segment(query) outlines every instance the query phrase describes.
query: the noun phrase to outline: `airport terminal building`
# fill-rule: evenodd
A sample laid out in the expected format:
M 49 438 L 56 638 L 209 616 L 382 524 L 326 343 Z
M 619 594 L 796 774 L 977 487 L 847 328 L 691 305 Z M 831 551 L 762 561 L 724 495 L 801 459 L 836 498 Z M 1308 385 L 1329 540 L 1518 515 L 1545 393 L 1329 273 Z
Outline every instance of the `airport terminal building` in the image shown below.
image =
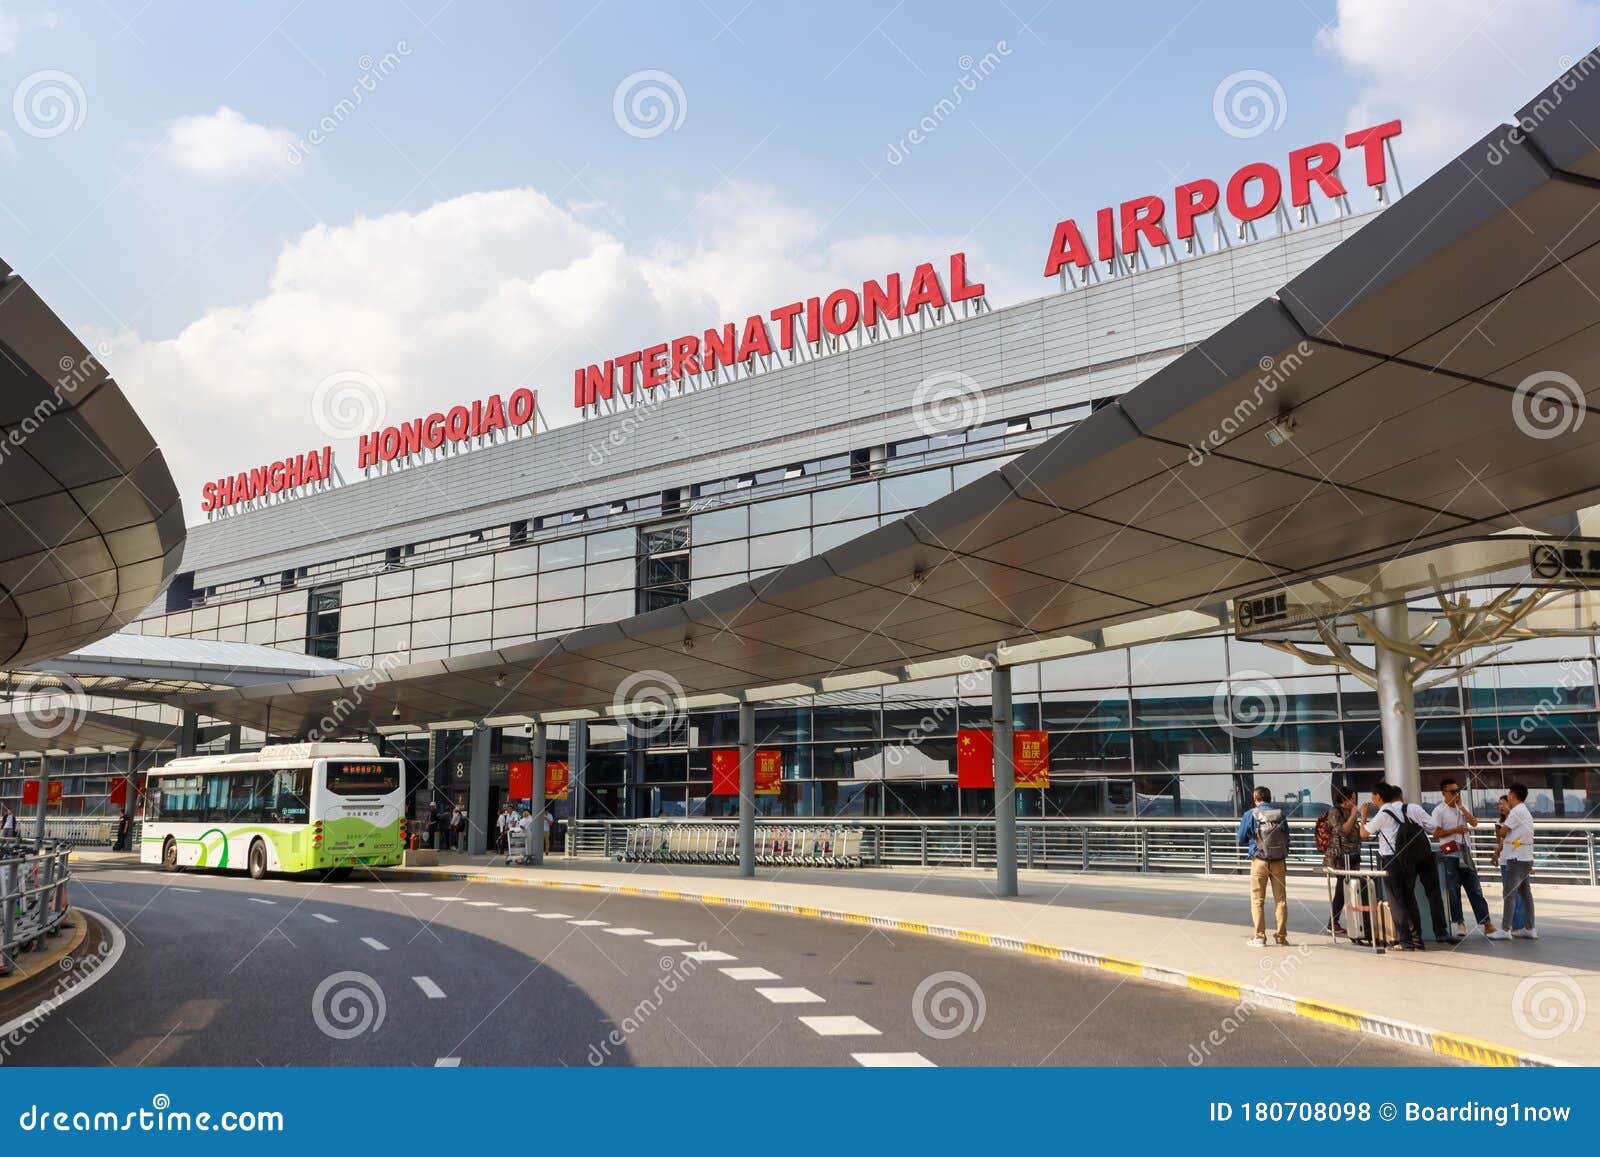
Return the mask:
M 659 387 L 648 401 L 575 386 L 583 420 L 535 432 L 526 389 L 363 435 L 356 476 L 337 483 L 326 449 L 314 448 L 205 489 L 209 520 L 191 528 L 183 565 L 164 598 L 126 629 L 130 635 L 259 644 L 324 661 L 376 668 L 477 654 L 668 606 L 750 579 L 853 539 L 992 471 L 1140 383 L 1277 289 L 1372 219 L 1370 212 L 1310 221 L 1175 260 L 1084 279 L 1026 303 L 990 310 L 979 293 L 869 327 L 844 304 L 832 316 L 853 322 L 837 340 L 797 341 L 799 353 Z M 1327 803 L 1330 782 L 1373 783 L 1383 768 L 1376 694 L 1364 685 L 1222 631 L 1121 647 L 1107 634 L 1095 652 L 1014 667 L 1014 727 L 1047 733 L 1049 787 L 1018 791 L 1023 815 L 1081 817 L 1233 817 L 1256 783 L 1309 811 Z M 979 817 L 993 815 L 993 789 L 958 786 L 958 733 L 989 727 L 990 687 L 983 671 L 924 679 L 892 670 L 882 683 L 760 704 L 756 742 L 781 754 L 781 790 L 759 800 L 761 814 L 806 817 Z M 1424 790 L 1451 774 L 1493 797 L 1509 776 L 1529 783 L 1535 814 L 1579 819 L 1600 813 L 1594 644 L 1577 638 L 1530 641 L 1418 699 Z M 736 798 L 712 793 L 712 750 L 735 742 L 736 710 L 692 710 L 666 727 L 630 727 L 606 718 L 551 726 L 552 758 L 581 754 L 583 773 L 561 812 L 583 818 L 730 815 Z M 428 731 L 392 731 L 384 740 L 447 795 L 465 798 L 470 720 L 438 720 Z M 114 773 L 167 757 L 162 750 L 49 755 L 67 813 L 104 810 Z M 528 753 L 528 728 L 516 723 L 494 728 L 490 805 L 508 790 L 508 764 Z M 173 707 L 95 699 L 95 709 L 172 722 Z M 1274 699 L 1269 727 L 1239 716 L 1261 685 Z M 19 793 L 24 760 L 0 775 L 0 799 Z

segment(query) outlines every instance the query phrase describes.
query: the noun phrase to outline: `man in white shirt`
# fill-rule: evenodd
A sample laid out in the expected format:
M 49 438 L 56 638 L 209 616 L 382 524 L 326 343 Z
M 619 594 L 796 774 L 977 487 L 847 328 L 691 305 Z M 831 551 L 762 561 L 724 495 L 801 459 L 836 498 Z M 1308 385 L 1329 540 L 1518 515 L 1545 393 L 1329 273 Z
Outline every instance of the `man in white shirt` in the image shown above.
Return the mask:
M 1372 802 L 1363 806 L 1361 837 L 1378 839 L 1380 862 L 1385 870 L 1387 898 L 1394 920 L 1396 939 L 1401 950 L 1418 951 L 1423 949 L 1419 914 L 1416 908 L 1415 889 L 1418 883 L 1422 885 L 1438 941 L 1449 944 L 1457 943 L 1457 938 L 1449 934 L 1440 886 L 1437 862 L 1424 834 L 1420 844 L 1402 839 L 1403 827 L 1407 820 L 1417 824 L 1422 833 L 1431 834 L 1435 828 L 1431 815 L 1419 805 L 1405 803 L 1401 789 L 1392 784 L 1381 783 L 1374 789 Z
M 522 812 L 516 823 L 516 830 L 522 840 L 524 862 L 532 859 L 533 853 L 533 841 L 539 837 L 535 834 L 536 830 L 537 820 L 531 812 Z
M 1534 903 L 1530 880 L 1534 855 L 1534 828 L 1531 813 L 1526 805 L 1527 789 L 1523 784 L 1513 782 L 1506 790 L 1513 805 L 1496 832 L 1505 837 L 1501 859 L 1505 882 L 1501 929 L 1489 935 L 1489 939 L 1504 940 L 1515 938 L 1536 939 Z M 1512 927 L 1514 912 L 1519 896 L 1523 907 L 1525 926 L 1512 933 L 1505 930 Z
M 1464 800 L 1458 781 L 1447 776 L 1439 786 L 1444 799 L 1433 811 L 1434 836 L 1444 879 L 1444 889 L 1454 936 L 1465 937 L 1466 930 L 1460 892 L 1465 888 L 1476 922 L 1486 935 L 1495 931 L 1477 872 L 1474 847 L 1469 832 L 1478 826 L 1478 821 Z

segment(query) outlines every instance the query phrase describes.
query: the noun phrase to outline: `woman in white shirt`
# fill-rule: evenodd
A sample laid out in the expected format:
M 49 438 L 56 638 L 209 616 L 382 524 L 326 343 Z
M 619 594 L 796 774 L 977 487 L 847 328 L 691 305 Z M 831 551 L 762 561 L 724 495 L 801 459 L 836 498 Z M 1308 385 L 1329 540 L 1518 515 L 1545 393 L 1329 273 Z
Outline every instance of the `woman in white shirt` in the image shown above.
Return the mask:
M 1515 782 L 1506 789 L 1512 805 L 1496 832 L 1504 838 L 1501 862 L 1505 884 L 1501 927 L 1487 938 L 1498 940 L 1517 938 L 1536 939 L 1534 902 L 1530 880 L 1533 865 L 1534 831 L 1532 816 L 1526 805 L 1527 787 Z M 1505 930 L 1511 927 L 1519 898 L 1525 925 L 1513 933 Z

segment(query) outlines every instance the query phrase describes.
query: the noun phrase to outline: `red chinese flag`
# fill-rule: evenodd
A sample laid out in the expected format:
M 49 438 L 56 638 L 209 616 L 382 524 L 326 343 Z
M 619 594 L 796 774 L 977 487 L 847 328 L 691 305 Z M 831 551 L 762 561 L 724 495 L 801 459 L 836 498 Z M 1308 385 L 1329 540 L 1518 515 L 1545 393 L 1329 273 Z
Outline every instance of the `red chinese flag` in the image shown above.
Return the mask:
M 513 761 L 508 764 L 508 796 L 512 799 L 532 799 L 532 763 L 523 761 Z
M 1047 788 L 1050 782 L 1049 771 L 1048 734 L 1043 731 L 1019 731 L 1014 732 L 1014 753 L 1015 787 L 1020 788 Z
M 36 806 L 39 800 L 39 781 L 35 779 L 24 780 L 22 802 L 24 806 Z
M 546 770 L 546 800 L 564 800 L 568 798 L 570 783 L 569 766 L 566 761 L 547 761 Z
M 712 774 L 711 795 L 739 795 L 739 752 L 735 749 L 713 749 L 711 767 Z
M 994 788 L 993 747 L 992 733 L 986 730 L 962 730 L 958 733 L 957 748 L 957 764 L 958 784 L 960 788 Z
M 780 751 L 772 749 L 762 749 L 755 752 L 755 794 L 760 795 L 780 795 L 782 774 L 782 760 Z
M 112 782 L 109 794 L 109 805 L 120 808 L 126 805 L 127 798 L 128 780 L 124 777 L 119 777 Z

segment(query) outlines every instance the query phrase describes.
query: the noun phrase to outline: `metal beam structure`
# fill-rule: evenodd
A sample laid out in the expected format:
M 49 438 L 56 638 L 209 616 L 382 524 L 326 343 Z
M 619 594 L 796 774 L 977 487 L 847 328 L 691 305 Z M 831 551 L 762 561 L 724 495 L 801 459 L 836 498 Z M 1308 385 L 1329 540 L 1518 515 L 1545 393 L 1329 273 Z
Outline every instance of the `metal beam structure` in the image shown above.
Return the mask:
M 1018 895 L 1017 828 L 1014 754 L 1013 742 L 1012 675 L 1010 667 L 1000 666 L 991 671 L 991 717 L 994 783 L 996 859 L 996 896 L 1009 897 Z
M 532 759 L 531 814 L 534 824 L 531 844 L 526 850 L 531 864 L 540 865 L 544 862 L 546 795 L 546 779 L 548 764 L 548 725 L 541 721 L 532 724 Z
M 743 877 L 753 877 L 755 873 L 755 728 L 754 703 L 743 700 L 738 706 L 739 816 L 738 847 L 739 875 Z

